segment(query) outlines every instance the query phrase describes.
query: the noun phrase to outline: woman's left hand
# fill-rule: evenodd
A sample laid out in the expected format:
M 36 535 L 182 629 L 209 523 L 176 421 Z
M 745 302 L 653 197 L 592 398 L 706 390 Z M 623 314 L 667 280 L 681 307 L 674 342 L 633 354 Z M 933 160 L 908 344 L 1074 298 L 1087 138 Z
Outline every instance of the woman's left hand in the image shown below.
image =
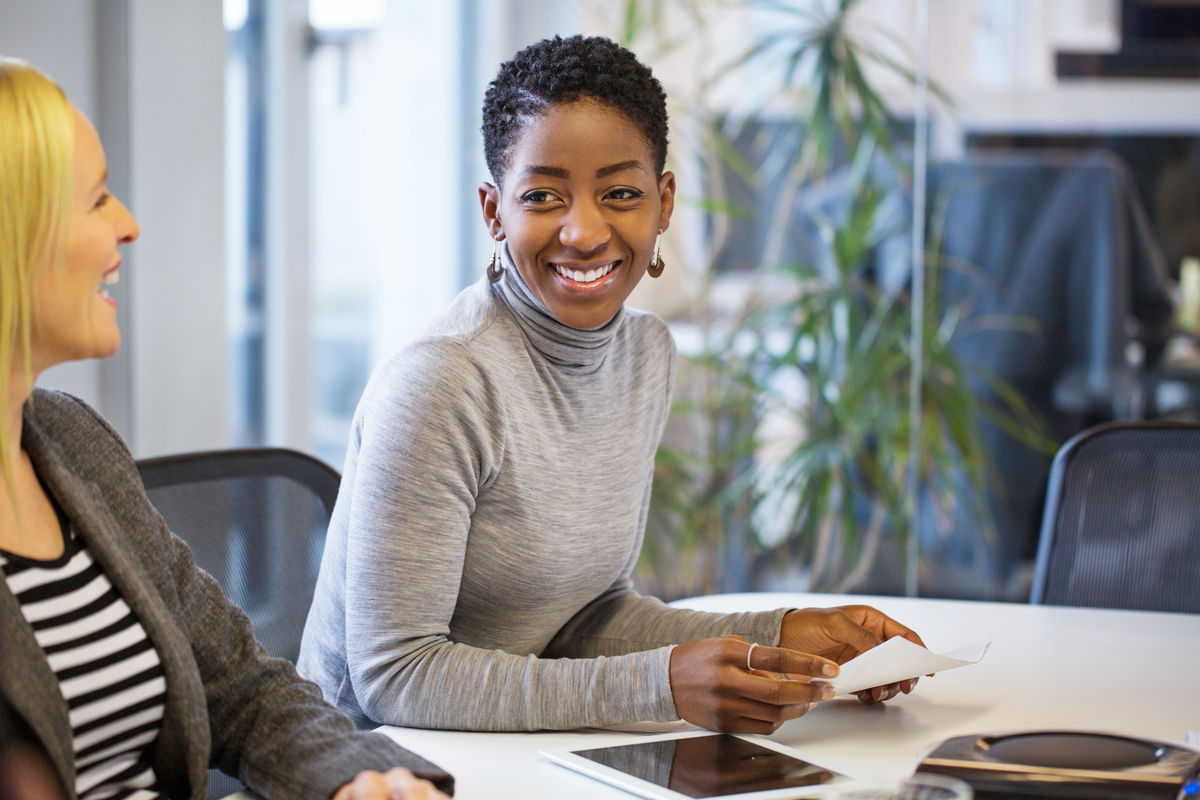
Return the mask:
M 793 611 L 785 615 L 782 623 L 779 646 L 824 657 L 841 664 L 892 637 L 900 636 L 924 647 L 923 641 L 916 633 L 872 607 L 863 605 L 852 605 L 825 609 L 812 608 Z M 885 701 L 900 692 L 910 693 L 919 679 L 913 678 L 902 682 L 860 691 L 857 695 L 860 701 L 867 704 Z
M 394 768 L 385 773 L 370 771 L 361 772 L 351 781 L 342 786 L 333 796 L 332 800 L 449 800 L 448 796 L 440 792 L 429 782 L 415 777 L 409 770 L 402 768 Z

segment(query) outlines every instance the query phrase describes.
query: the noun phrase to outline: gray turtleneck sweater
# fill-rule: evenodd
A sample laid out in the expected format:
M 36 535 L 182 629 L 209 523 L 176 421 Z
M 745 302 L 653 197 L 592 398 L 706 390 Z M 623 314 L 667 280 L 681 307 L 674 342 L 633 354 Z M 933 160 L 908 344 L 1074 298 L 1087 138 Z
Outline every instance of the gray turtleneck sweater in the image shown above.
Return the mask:
M 321 685 L 327 699 L 359 720 L 408 726 L 473 730 L 533 730 L 616 725 L 677 718 L 668 677 L 670 644 L 736 632 L 751 641 L 776 644 L 783 611 L 725 616 L 674 609 L 634 591 L 631 582 L 648 510 L 655 452 L 667 417 L 675 351 L 667 327 L 654 315 L 625 310 L 600 329 L 580 331 L 559 324 L 530 293 L 510 264 L 499 285 L 482 280 L 464 291 L 426 333 L 381 364 L 374 373 L 355 414 L 342 481 L 300 654 L 299 671 Z

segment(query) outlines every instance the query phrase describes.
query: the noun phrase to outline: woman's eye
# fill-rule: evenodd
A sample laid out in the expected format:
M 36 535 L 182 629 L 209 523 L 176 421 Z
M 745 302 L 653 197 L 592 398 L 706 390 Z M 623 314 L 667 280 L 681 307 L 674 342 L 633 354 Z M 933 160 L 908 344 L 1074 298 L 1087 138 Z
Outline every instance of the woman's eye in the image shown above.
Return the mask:
M 608 196 L 612 199 L 620 201 L 637 199 L 643 196 L 644 193 L 635 189 L 623 187 L 610 191 Z
M 522 195 L 521 200 L 526 203 L 537 204 L 549 202 L 553 197 L 548 191 L 540 190 L 535 190 Z
M 94 204 L 92 208 L 95 210 L 102 208 L 109 200 L 111 195 L 105 190 L 99 197 Z

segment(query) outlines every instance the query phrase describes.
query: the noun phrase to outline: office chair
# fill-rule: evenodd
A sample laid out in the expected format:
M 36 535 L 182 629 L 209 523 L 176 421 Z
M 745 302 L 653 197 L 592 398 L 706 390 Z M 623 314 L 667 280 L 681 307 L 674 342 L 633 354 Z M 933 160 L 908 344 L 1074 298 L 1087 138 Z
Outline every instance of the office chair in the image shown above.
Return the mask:
M 259 641 L 273 655 L 295 663 L 318 572 L 326 533 L 341 478 L 338 472 L 319 460 L 298 451 L 276 448 L 254 448 L 192 453 L 140 460 L 136 462 L 151 502 L 163 516 L 171 530 L 189 545 L 198 564 L 216 579 L 230 600 L 246 611 Z M 221 798 L 243 789 L 242 783 L 218 770 L 210 769 L 207 798 Z
M 1051 467 L 1032 592 L 1031 603 L 1200 613 L 1200 494 L 1200 423 L 1154 421 L 1110 423 L 1090 428 L 1068 441 L 1058 452 Z

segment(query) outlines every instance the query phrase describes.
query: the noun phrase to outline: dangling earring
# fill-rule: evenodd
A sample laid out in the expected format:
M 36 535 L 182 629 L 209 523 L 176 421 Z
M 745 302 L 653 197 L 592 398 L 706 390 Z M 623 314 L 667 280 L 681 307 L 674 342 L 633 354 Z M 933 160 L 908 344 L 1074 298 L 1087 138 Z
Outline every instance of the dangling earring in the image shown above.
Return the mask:
M 489 281 L 494 284 L 499 282 L 503 276 L 504 270 L 499 253 L 499 240 L 493 240 L 494 245 L 491 260 L 486 273 Z
M 661 246 L 662 230 L 660 229 L 656 238 L 653 258 L 647 272 L 653 278 L 658 278 L 663 272 L 665 265 L 661 257 Z

